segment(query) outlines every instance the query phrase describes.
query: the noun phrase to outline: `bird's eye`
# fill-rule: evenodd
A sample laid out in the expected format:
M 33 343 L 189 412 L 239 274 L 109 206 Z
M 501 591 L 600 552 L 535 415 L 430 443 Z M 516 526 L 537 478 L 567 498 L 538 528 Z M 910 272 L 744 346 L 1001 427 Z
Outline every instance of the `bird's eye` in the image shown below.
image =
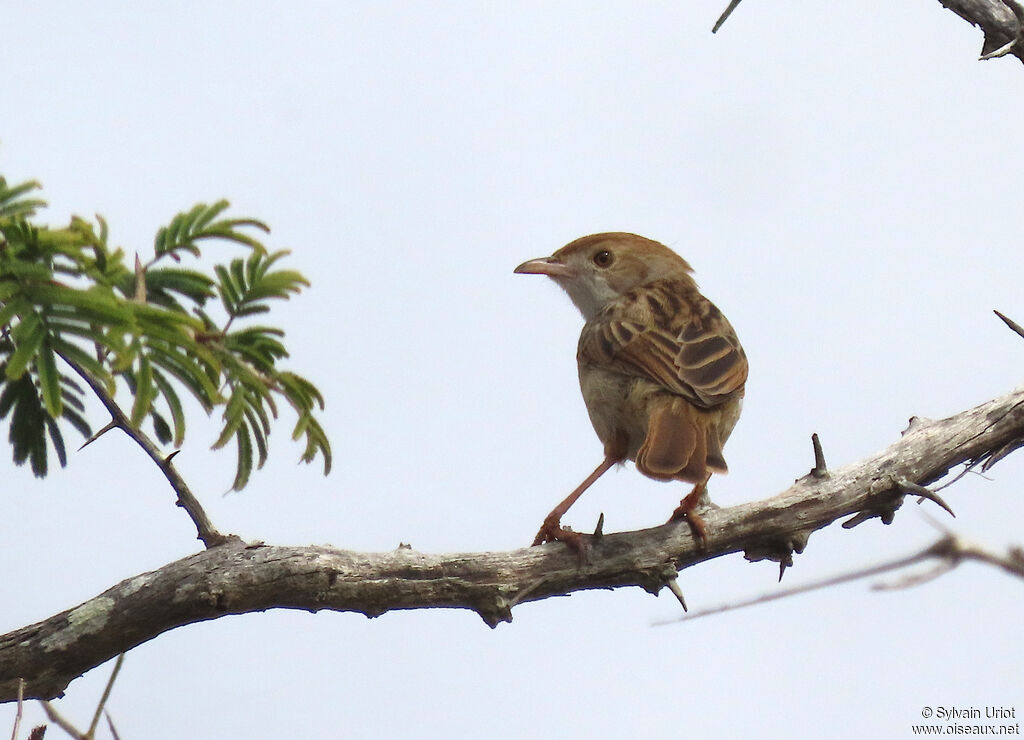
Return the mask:
M 593 259 L 594 264 L 602 268 L 606 268 L 610 266 L 614 260 L 612 253 L 606 250 L 602 250 L 594 254 Z

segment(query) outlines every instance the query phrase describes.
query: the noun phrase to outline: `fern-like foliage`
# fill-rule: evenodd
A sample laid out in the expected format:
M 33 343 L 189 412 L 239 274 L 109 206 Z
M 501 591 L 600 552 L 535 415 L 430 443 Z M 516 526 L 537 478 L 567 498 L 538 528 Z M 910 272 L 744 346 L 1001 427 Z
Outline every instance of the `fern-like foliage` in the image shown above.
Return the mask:
M 7 419 L 15 463 L 29 463 L 36 476 L 45 476 L 51 447 L 63 467 L 67 460 L 62 428 L 70 426 L 86 437 L 92 432 L 84 416 L 84 388 L 75 378 L 83 374 L 93 388 L 113 400 L 122 385 L 131 394 L 130 423 L 138 429 L 148 423 L 160 444 L 182 446 L 187 429 L 181 393 L 191 395 L 208 414 L 221 407 L 224 426 L 214 448 L 236 441 L 237 462 L 233 488 L 240 491 L 267 458 L 270 429 L 278 413 L 277 400 L 284 399 L 296 413 L 295 439 L 305 438 L 304 462 L 323 457 L 325 475 L 331 468 L 330 444 L 315 414 L 324 402 L 314 385 L 279 365 L 288 357 L 280 328 L 245 324 L 248 316 L 269 313 L 272 301 L 287 299 L 309 284 L 300 273 L 274 267 L 288 252 L 269 253 L 253 233 L 269 231 L 260 220 L 225 217 L 228 201 L 198 206 L 178 215 L 157 233 L 152 257 L 129 268 L 122 250 L 109 247 L 107 223 L 99 216 L 95 225 L 75 216 L 66 228 L 50 229 L 32 221 L 44 201 L 28 197 L 39 185 L 30 182 L 11 187 L 0 177 L 0 420 Z M 177 266 L 184 257 L 201 257 L 200 242 L 229 243 L 246 248 L 249 256 L 214 265 L 211 272 Z M 212 316 L 206 304 L 218 296 L 224 316 Z

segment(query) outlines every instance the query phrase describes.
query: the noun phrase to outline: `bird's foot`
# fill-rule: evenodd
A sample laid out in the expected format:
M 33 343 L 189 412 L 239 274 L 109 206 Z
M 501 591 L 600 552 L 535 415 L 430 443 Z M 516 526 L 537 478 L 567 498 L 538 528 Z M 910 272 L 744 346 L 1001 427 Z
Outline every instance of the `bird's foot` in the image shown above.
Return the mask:
M 689 525 L 694 538 L 701 550 L 707 550 L 708 543 L 705 523 L 703 519 L 695 510 L 706 489 L 704 485 L 697 485 L 692 492 L 682 499 L 679 505 L 674 511 L 669 519 L 669 523 L 685 520 Z
M 571 550 L 576 553 L 582 565 L 588 560 L 589 548 L 585 534 L 574 531 L 570 528 L 561 526 L 559 519 L 548 517 L 543 523 L 532 544 L 536 546 L 549 542 L 562 542 Z

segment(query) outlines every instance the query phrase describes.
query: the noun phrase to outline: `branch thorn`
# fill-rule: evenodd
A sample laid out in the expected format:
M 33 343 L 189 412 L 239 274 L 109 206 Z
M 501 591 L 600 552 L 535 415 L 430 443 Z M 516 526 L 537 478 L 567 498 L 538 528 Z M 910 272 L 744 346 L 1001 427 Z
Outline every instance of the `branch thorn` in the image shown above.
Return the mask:
M 1019 47 L 1020 43 L 1024 43 L 1024 5 L 1018 0 L 1002 0 L 1002 4 L 1010 9 L 1014 15 L 1017 23 L 1017 31 L 1016 36 L 1007 43 L 995 50 L 981 55 L 979 60 L 983 61 L 1004 56 Z M 986 36 L 986 47 L 988 40 Z
M 814 456 L 814 466 L 810 472 L 811 475 L 817 478 L 828 477 L 828 472 L 827 467 L 819 437 L 817 433 L 813 433 L 811 438 Z
M 684 612 L 688 610 L 683 593 L 676 577 L 672 577 L 667 581 L 665 585 L 677 599 L 683 608 Z
M 712 29 L 712 33 L 717 33 L 717 32 L 742 0 L 731 0 L 729 4 L 717 20 Z
M 950 506 L 936 493 L 925 487 L 910 481 L 904 478 L 897 480 L 897 485 L 900 491 L 905 494 L 914 494 L 920 497 L 918 503 L 926 499 L 930 500 L 948 512 L 954 519 L 956 516 Z
M 145 270 L 137 253 L 135 259 L 134 271 L 135 275 L 135 286 L 133 300 L 138 303 L 145 304 L 147 301 L 147 295 L 145 275 Z
M 113 418 L 109 423 L 99 430 L 84 442 L 78 449 L 79 452 L 94 442 L 104 434 L 111 430 L 119 427 L 121 425 Z
M 1010 329 L 1022 337 L 1024 337 L 1024 327 L 997 310 L 992 310 Z

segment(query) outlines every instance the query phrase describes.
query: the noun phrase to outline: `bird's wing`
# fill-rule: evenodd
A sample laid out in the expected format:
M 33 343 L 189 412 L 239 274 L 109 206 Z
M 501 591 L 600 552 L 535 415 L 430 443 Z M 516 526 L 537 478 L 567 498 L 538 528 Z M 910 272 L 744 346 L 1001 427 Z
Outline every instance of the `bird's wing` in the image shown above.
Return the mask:
M 712 303 L 694 290 L 680 296 L 671 283 L 663 286 L 652 285 L 624 297 L 587 323 L 580 338 L 579 360 L 596 363 L 623 373 L 644 377 L 704 408 L 711 408 L 726 401 L 742 388 L 747 377 L 747 360 L 732 326 Z

